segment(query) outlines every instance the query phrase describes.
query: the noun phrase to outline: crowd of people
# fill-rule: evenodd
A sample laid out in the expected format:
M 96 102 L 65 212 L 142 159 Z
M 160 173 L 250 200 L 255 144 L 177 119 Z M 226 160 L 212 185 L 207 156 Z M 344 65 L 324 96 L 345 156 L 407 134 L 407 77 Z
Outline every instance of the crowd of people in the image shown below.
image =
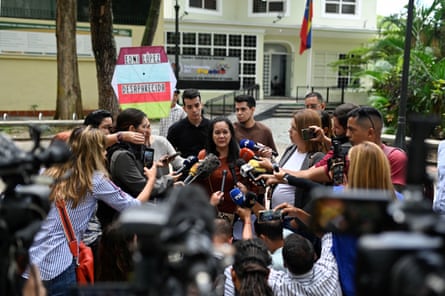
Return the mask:
M 355 282 L 358 237 L 329 231 L 315 231 L 312 226 L 314 201 L 311 194 L 314 188 L 331 188 L 333 192 L 357 190 L 386 190 L 394 200 L 403 200 L 407 157 L 403 150 L 388 146 L 382 142 L 383 117 L 377 109 L 348 103 L 340 105 L 331 114 L 325 110 L 325 104 L 320 93 L 309 93 L 305 100 L 305 108 L 295 111 L 289 121 L 289 133 L 290 145 L 279 156 L 271 129 L 254 119 L 256 100 L 250 95 L 239 95 L 235 99 L 236 122 L 222 116 L 209 120 L 204 115 L 200 92 L 195 89 L 185 89 L 182 94 L 182 108 L 178 103 L 179 90 L 175 92 L 169 117 L 162 119 L 160 135 L 152 134 L 148 114 L 133 108 L 122 110 L 115 119 L 106 110 L 97 110 L 88 115 L 84 125 L 55 137 L 67 141 L 73 155 L 68 162 L 45 169 L 42 173 L 58 180 L 52 187 L 51 196 L 52 206 L 29 251 L 31 268 L 22 275 L 24 279 L 30 278 L 30 271 L 37 269 L 48 295 L 66 295 L 71 287 L 76 285 L 75 264 L 68 245 L 57 208 L 57 202 L 64 201 L 77 238 L 86 242 L 94 251 L 96 282 L 128 282 L 134 270 L 132 254 L 137 247 L 139 238 L 137 234 L 124 235 L 119 232 L 119 214 L 128 208 L 150 202 L 154 207 L 168 200 L 172 191 L 194 185 L 203 189 L 213 212 L 214 224 L 210 234 L 215 257 L 222 265 L 213 282 L 214 295 L 356 295 Z M 146 149 L 154 149 L 153 164 L 147 168 L 144 157 Z M 230 247 L 234 262 L 223 260 L 225 247 Z M 442 211 L 445 207 L 439 200 L 434 206 Z

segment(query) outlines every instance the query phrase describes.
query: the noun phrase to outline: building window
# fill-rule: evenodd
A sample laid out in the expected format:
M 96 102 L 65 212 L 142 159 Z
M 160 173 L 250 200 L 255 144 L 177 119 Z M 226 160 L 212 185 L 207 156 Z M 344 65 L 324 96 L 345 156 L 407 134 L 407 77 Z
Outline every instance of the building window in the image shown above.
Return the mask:
M 285 12 L 285 4 L 286 0 L 253 0 L 253 13 L 280 13 Z
M 0 0 L 0 17 L 11 17 L 33 19 L 39 19 L 54 20 L 56 16 L 56 1 L 52 0 Z M 113 23 L 116 24 L 139 25 L 145 25 L 147 19 L 150 1 L 144 0 L 132 0 L 129 6 L 127 0 L 113 0 L 112 11 L 113 9 Z M 77 0 L 77 19 L 81 22 L 89 22 L 89 0 Z
M 238 57 L 240 60 L 240 74 L 241 88 L 254 85 L 256 80 L 256 73 L 257 65 L 256 61 L 257 51 L 257 35 L 209 33 L 180 32 L 179 55 L 225 56 Z M 166 32 L 165 39 L 167 43 L 166 50 L 168 54 L 175 54 L 174 32 Z
M 189 7 L 194 8 L 204 9 L 211 10 L 217 10 L 217 0 L 189 0 Z
M 357 0 L 326 0 L 325 3 L 325 13 L 329 14 L 350 15 L 355 15 L 357 12 Z
M 337 80 L 337 87 L 341 88 L 346 87 L 358 87 L 360 84 L 359 79 L 354 77 L 354 74 L 358 72 L 361 68 L 359 66 L 351 65 L 343 65 L 338 67 Z M 352 58 L 354 56 L 349 56 L 346 54 L 339 54 L 338 60 L 343 60 L 347 58 Z

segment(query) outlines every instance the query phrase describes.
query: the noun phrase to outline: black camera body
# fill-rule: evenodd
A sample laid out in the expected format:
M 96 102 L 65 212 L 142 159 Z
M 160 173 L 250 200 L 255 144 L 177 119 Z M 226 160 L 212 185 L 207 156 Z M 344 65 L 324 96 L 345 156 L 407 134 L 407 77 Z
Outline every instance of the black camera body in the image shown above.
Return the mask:
M 6 136 L 0 133 L 0 176 L 6 186 L 5 190 L 0 194 L 0 295 L 21 295 L 21 291 L 18 291 L 17 278 L 11 278 L 11 274 L 15 273 L 17 277 L 24 271 L 28 263 L 27 252 L 33 241 L 34 236 L 40 228 L 41 222 L 46 216 L 50 208 L 50 184 L 55 181 L 38 176 L 41 165 L 49 166 L 55 163 L 65 162 L 71 154 L 65 142 L 55 141 L 46 149 L 40 146 L 40 139 L 41 131 L 38 127 L 30 126 L 29 130 L 31 138 L 35 142 L 32 151 L 26 152 L 20 149 Z
M 312 227 L 317 231 L 332 232 L 337 236 L 350 239 L 353 244 L 349 245 L 356 259 L 352 267 L 355 271 L 354 293 L 360 296 L 383 295 L 393 296 L 420 295 L 445 295 L 445 218 L 433 212 L 431 202 L 424 195 L 424 187 L 426 180 L 426 161 L 427 151 L 424 140 L 439 122 L 439 118 L 414 116 L 410 118 L 412 138 L 408 148 L 407 177 L 407 184 L 402 192 L 404 196 L 403 200 L 394 200 L 394 192 L 363 190 L 349 190 L 341 192 L 317 188 L 313 190 Z
M 346 156 L 351 146 L 343 144 L 338 140 L 334 139 L 332 141 L 333 156 L 329 160 L 329 169 L 332 173 L 333 186 L 335 186 L 344 184 L 344 178 L 346 162 Z

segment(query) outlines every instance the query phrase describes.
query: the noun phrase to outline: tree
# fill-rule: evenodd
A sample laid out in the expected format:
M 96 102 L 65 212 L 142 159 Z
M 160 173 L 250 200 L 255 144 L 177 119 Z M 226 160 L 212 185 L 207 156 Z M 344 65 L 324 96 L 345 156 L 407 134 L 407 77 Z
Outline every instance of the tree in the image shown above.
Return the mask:
M 162 0 L 152 0 L 150 6 L 147 18 L 144 32 L 142 42 L 141 40 L 141 45 L 152 45 L 154 37 L 157 27 L 159 19 L 159 12 L 160 14 Z
M 98 92 L 99 97 L 98 102 L 99 109 L 104 109 L 110 111 L 113 115 L 113 117 L 116 116 L 119 110 L 119 104 L 116 95 L 113 90 L 111 83 L 116 63 L 117 56 L 115 42 L 113 35 L 113 25 L 112 0 L 90 0 L 89 4 L 92 45 L 93 51 L 95 58 L 97 74 Z
M 445 59 L 443 46 L 445 30 L 443 1 L 435 0 L 430 7 L 415 8 L 412 33 L 412 46 L 410 60 L 409 83 L 407 98 L 407 113 L 418 113 L 440 115 L 445 113 L 445 106 L 443 102 L 445 98 Z M 340 61 L 335 65 L 347 64 L 361 65 L 365 70 L 356 73 L 357 77 L 364 78 L 371 78 L 373 86 L 369 89 L 370 95 L 370 103 L 381 111 L 385 119 L 385 125 L 388 129 L 387 132 L 394 131 L 397 127 L 400 96 L 406 24 L 406 15 L 392 15 L 379 21 L 380 35 L 366 47 L 356 49 L 350 52 L 351 58 Z M 441 137 L 445 128 L 445 122 L 443 122 L 442 127 L 437 130 L 437 136 Z
M 56 29 L 57 51 L 57 98 L 55 119 L 72 119 L 73 113 L 79 117 L 83 117 L 83 112 L 79 76 L 77 58 L 76 33 L 77 11 L 77 0 L 57 0 L 56 17 Z

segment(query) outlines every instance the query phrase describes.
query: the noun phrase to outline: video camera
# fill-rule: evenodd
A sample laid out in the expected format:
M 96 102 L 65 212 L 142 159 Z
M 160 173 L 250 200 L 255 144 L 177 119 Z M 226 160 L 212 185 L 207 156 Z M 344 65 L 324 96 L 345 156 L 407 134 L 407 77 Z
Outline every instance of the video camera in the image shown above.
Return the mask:
M 431 202 L 423 196 L 423 185 L 426 179 L 426 164 L 425 160 L 427 153 L 424 141 L 427 135 L 437 123 L 437 119 L 415 117 L 411 119 L 412 140 L 408 151 L 407 186 L 403 192 L 404 200 L 394 200 L 390 192 L 366 190 L 357 190 L 338 192 L 321 188 L 315 188 L 312 192 L 312 228 L 317 231 L 328 232 L 334 232 L 336 237 L 351 238 L 356 243 L 350 252 L 356 252 L 355 277 L 355 294 L 360 296 L 377 295 L 397 296 L 402 295 L 445 295 L 445 259 L 444 255 L 445 247 L 445 218 L 433 213 Z
M 16 282 L 21 273 L 23 273 L 28 263 L 28 251 L 34 236 L 40 228 L 41 222 L 46 216 L 50 208 L 49 196 L 50 192 L 50 185 L 53 180 L 46 180 L 38 174 L 42 165 L 48 167 L 55 163 L 65 162 L 70 157 L 70 151 L 64 142 L 55 141 L 46 150 L 40 145 L 41 131 L 37 126 L 29 126 L 29 132 L 34 144 L 33 148 L 29 153 L 20 149 L 4 134 L 0 133 L 0 176 L 6 187 L 0 197 L 0 295 L 21 295 L 21 291 L 16 291 Z
M 212 240 L 214 220 L 214 210 L 208 201 L 208 197 L 201 187 L 192 184 L 185 186 L 172 188 L 164 201 L 155 204 L 149 203 L 124 210 L 119 217 L 119 229 L 129 234 L 137 234 L 137 250 L 134 256 L 135 260 L 135 266 L 134 279 L 130 282 L 97 284 L 87 287 L 77 287 L 77 292 L 72 295 L 103 295 L 107 294 L 132 295 L 170 295 L 177 296 L 188 295 L 189 291 L 194 291 L 196 295 L 214 295 L 214 289 L 213 284 L 217 274 L 223 270 L 219 260 L 215 257 Z

